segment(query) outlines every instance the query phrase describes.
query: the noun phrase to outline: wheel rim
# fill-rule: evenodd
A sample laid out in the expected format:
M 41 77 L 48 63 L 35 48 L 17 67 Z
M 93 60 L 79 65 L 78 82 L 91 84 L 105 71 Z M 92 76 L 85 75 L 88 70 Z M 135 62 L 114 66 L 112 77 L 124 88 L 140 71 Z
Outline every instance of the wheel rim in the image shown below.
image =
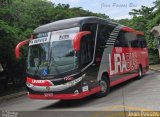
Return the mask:
M 100 82 L 101 92 L 105 93 L 107 90 L 107 85 L 105 81 L 102 81 Z
M 140 67 L 139 69 L 139 75 L 141 78 L 142 75 L 142 71 Z

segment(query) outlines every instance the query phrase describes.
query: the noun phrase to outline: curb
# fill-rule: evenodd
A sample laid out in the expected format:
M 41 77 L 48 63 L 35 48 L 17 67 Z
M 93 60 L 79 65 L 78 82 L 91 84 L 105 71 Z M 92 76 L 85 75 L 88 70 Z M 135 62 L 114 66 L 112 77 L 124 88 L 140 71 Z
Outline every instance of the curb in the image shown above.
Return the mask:
M 152 68 L 148 68 L 151 70 L 158 72 L 160 72 L 160 70 L 159 70 Z
M 23 91 L 21 92 L 12 94 L 0 97 L 0 101 L 7 100 L 19 97 L 27 94 L 27 91 Z

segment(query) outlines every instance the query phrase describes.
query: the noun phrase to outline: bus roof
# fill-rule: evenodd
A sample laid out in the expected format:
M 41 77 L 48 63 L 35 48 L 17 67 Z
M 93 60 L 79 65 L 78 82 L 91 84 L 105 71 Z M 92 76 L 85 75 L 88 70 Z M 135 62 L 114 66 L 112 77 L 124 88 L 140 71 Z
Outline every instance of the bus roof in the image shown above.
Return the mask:
M 122 30 L 129 32 L 136 33 L 134 34 L 144 35 L 144 32 L 141 32 L 133 29 L 126 26 L 124 26 L 123 25 Z
M 52 22 L 48 24 L 43 25 L 36 28 L 33 33 L 40 33 L 53 31 L 58 30 L 70 28 L 82 25 L 84 23 L 92 23 L 105 24 L 105 23 L 116 26 L 119 26 L 120 29 L 125 31 L 134 33 L 142 35 L 144 35 L 144 33 L 133 29 L 126 26 L 121 25 L 117 23 L 110 21 L 112 20 L 107 19 L 103 19 L 98 17 L 92 16 L 88 16 L 86 17 L 78 17 L 66 19 L 60 20 L 53 22 Z
M 118 24 L 111 21 L 112 20 L 105 19 L 107 20 L 93 16 L 89 16 L 87 17 L 79 17 L 67 19 L 57 21 L 44 25 L 40 26 L 34 30 L 34 33 L 39 33 L 53 31 L 63 29 L 70 28 L 74 27 L 79 26 L 84 23 L 102 23 L 100 24 L 104 23 L 108 23 L 112 25 L 118 25 Z

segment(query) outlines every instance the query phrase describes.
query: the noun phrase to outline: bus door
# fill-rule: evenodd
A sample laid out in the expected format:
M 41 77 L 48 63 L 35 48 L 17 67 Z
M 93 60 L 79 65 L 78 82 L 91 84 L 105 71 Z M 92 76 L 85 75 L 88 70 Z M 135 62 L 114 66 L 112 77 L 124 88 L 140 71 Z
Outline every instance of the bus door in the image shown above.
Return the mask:
M 82 29 L 82 31 L 90 31 L 91 33 L 91 35 L 88 35 L 84 36 L 82 40 L 81 39 L 80 55 L 80 64 L 82 69 L 82 73 L 86 74 L 86 79 L 85 77 L 84 82 L 87 82 L 89 85 L 91 80 L 95 80 L 97 75 L 98 69 L 95 63 L 95 57 L 96 41 L 95 43 L 96 38 L 97 28 L 97 24 L 89 23 L 85 23 L 87 24 L 83 24 Z M 91 87 L 89 88 L 92 88 L 92 85 L 90 85 Z

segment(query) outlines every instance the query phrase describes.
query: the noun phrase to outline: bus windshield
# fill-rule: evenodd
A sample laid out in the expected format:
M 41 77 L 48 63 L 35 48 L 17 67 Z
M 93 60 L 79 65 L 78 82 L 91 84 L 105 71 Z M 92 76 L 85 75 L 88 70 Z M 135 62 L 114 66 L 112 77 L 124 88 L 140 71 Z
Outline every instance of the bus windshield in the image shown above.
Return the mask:
M 50 74 L 54 75 L 62 73 L 69 71 L 70 71 L 77 68 L 77 60 L 76 53 L 74 51 L 73 47 L 72 40 L 65 40 L 63 41 L 56 41 L 52 42 L 51 47 L 51 55 L 49 68 Z
M 42 71 L 41 70 L 47 69 L 48 63 L 49 48 L 47 47 L 49 47 L 49 43 L 43 43 L 45 44 L 41 43 L 43 44 L 39 44 L 31 46 L 30 45 L 29 50 L 27 64 L 27 71 L 31 74 L 37 75 L 38 73 L 38 75 L 41 74 Z
M 73 28 L 55 31 L 43 34 L 38 34 L 37 38 L 32 40 L 29 45 L 29 50 L 27 64 L 27 73 L 34 75 L 56 75 L 60 74 L 76 69 L 78 66 L 78 59 L 74 50 L 73 45 L 73 39 L 78 31 L 79 31 L 79 28 L 77 27 L 75 28 Z

